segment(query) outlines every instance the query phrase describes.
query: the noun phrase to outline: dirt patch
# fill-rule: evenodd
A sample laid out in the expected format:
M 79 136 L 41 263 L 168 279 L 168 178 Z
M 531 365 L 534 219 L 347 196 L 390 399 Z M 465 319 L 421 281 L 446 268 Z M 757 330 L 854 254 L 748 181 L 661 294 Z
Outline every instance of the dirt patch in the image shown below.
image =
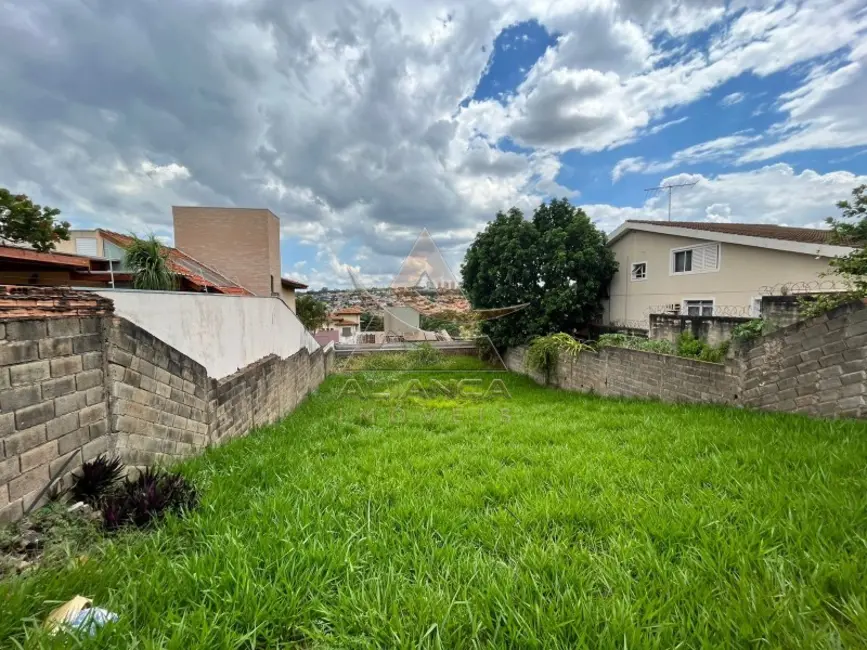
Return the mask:
M 84 550 L 102 538 L 100 513 L 81 503 L 72 505 L 53 503 L 10 525 L 0 528 L 0 580 L 31 570 L 39 565 L 62 563 L 74 558 L 82 559 Z

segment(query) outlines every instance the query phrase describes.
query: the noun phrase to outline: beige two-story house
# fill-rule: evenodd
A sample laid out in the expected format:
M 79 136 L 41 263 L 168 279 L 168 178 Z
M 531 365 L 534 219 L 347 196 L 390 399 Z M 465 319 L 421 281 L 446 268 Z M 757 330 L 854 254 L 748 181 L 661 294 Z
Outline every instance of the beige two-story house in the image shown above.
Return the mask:
M 605 302 L 604 324 L 646 328 L 649 313 L 676 313 L 701 316 L 723 315 L 758 316 L 762 297 L 769 287 L 798 284 L 815 285 L 829 281 L 821 276 L 829 270 L 829 260 L 853 251 L 849 247 L 832 244 L 829 231 L 759 224 L 691 222 L 626 221 L 610 235 L 609 244 L 619 264 L 619 269 L 610 286 L 609 297 Z

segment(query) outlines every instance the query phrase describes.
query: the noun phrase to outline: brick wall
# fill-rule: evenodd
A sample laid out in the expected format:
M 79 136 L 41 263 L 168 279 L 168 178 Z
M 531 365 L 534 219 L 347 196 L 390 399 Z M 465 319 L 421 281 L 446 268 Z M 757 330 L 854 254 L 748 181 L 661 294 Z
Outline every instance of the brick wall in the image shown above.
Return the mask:
M 266 358 L 223 380 L 212 382 L 210 394 L 210 408 L 213 415 L 210 425 L 210 439 L 217 444 L 224 439 L 242 435 L 252 428 L 272 423 L 294 410 L 309 392 L 317 387 L 326 377 L 326 360 L 322 351 L 318 350 L 311 355 L 304 348 L 286 360 L 275 356 Z
M 195 207 L 190 206 L 173 206 L 174 240 L 177 247 L 203 263 L 211 265 L 242 286 L 258 296 L 270 296 L 272 292 L 271 277 L 275 278 L 273 291 L 280 292 L 279 218 L 267 209 Z
M 107 408 L 104 377 L 102 316 L 71 317 L 12 320 L 0 321 L 0 521 L 15 519 L 45 499 L 44 489 L 51 480 L 67 481 L 70 472 L 107 449 Z
M 146 331 L 121 318 L 111 318 L 107 324 L 107 356 L 112 430 L 116 435 L 116 451 L 126 464 L 138 467 L 169 463 L 175 460 L 197 454 L 208 445 L 209 410 L 207 401 L 210 381 L 204 368 Z
M 206 446 L 245 434 L 256 427 L 272 423 L 291 412 L 306 395 L 323 381 L 326 375 L 327 360 L 321 349 L 310 355 L 305 348 L 286 360 L 273 355 L 256 362 L 221 380 L 210 378 L 204 368 L 146 331 L 121 318 L 112 318 L 107 328 L 107 353 L 112 431 L 117 435 L 117 452 L 127 465 L 137 467 L 168 463 L 200 453 Z
M 118 454 L 129 467 L 164 464 L 200 453 L 206 446 L 247 433 L 251 428 L 271 423 L 292 411 L 305 396 L 322 382 L 334 361 L 334 348 L 309 354 L 306 348 L 286 360 L 272 355 L 220 381 L 208 377 L 205 368 L 136 325 L 111 314 L 111 301 L 94 306 L 75 308 L 66 314 L 52 302 L 39 318 L 0 320 L 0 522 L 11 521 L 45 501 L 53 485 L 68 485 L 72 471 L 101 453 Z
M 577 357 L 562 357 L 550 384 L 560 388 L 581 392 L 592 392 L 606 396 L 653 398 L 675 402 L 731 403 L 736 400 L 738 390 L 738 378 L 733 367 L 703 362 L 679 357 L 618 348 L 603 348 L 596 352 L 583 352 Z M 525 373 L 526 346 L 508 350 L 504 360 L 509 370 Z M 537 373 L 528 373 L 540 384 L 545 379 Z
M 767 410 L 788 411 L 817 416 L 867 417 L 867 309 L 863 304 L 844 305 L 822 316 L 791 325 L 762 338 L 739 352 L 737 360 L 742 381 L 742 404 Z
M 598 353 L 584 352 L 576 358 L 562 358 L 551 384 L 564 389 L 613 396 L 656 398 L 672 402 L 715 403 L 827 417 L 867 417 L 867 306 L 860 303 L 841 307 L 825 315 L 786 327 L 735 350 L 734 356 L 723 364 L 713 364 L 677 357 L 619 348 L 603 348 Z M 505 362 L 510 370 L 525 373 L 526 346 L 507 350 Z M 536 373 L 529 373 L 539 383 L 544 379 Z

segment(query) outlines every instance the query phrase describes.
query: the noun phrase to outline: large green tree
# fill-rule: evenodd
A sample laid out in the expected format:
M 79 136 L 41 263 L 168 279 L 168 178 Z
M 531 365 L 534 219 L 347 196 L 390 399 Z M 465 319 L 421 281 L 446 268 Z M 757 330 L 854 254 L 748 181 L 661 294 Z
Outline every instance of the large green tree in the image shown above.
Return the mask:
M 384 321 L 383 316 L 374 312 L 364 311 L 360 317 L 360 323 L 361 331 L 366 332 L 374 332 L 383 331 L 384 327 Z
M 484 322 L 481 329 L 498 346 L 511 346 L 525 343 L 535 337 L 558 332 L 574 333 L 601 316 L 602 302 L 617 267 L 612 251 L 607 247 L 605 234 L 594 225 L 583 211 L 563 199 L 540 205 L 528 221 L 517 207 L 498 215 L 476 238 L 468 249 L 462 269 L 464 289 L 475 309 L 489 309 L 529 302 L 528 308 L 509 316 Z
M 420 328 L 425 331 L 438 332 L 446 330 L 452 338 L 460 338 L 460 324 L 456 322 L 435 316 L 431 316 L 424 314 L 420 314 Z
M 867 185 L 862 185 L 855 188 L 852 193 L 852 201 L 839 201 L 837 207 L 841 209 L 841 218 L 828 218 L 827 222 L 831 226 L 836 242 L 854 246 L 855 250 L 847 256 L 833 259 L 831 265 L 836 273 L 848 279 L 861 296 L 867 295 Z
M 327 317 L 327 305 L 308 294 L 301 294 L 296 297 L 296 313 L 304 326 L 309 332 L 314 332 L 326 323 Z
M 12 194 L 8 189 L 0 187 L 0 238 L 17 243 L 30 244 L 36 251 L 45 252 L 53 250 L 58 241 L 69 239 L 69 222 L 55 220 L 61 210 L 35 204 L 24 194 Z

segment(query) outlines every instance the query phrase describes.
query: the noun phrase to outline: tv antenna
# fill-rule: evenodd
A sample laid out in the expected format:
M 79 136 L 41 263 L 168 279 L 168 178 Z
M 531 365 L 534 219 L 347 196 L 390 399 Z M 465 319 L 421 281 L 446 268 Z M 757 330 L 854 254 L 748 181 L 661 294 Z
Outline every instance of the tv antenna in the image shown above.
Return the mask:
M 667 191 L 668 195 L 668 221 L 671 221 L 672 194 L 674 189 L 681 188 L 692 187 L 696 185 L 698 181 L 695 181 L 690 183 L 670 184 L 644 189 L 648 196 L 656 196 L 663 191 Z

